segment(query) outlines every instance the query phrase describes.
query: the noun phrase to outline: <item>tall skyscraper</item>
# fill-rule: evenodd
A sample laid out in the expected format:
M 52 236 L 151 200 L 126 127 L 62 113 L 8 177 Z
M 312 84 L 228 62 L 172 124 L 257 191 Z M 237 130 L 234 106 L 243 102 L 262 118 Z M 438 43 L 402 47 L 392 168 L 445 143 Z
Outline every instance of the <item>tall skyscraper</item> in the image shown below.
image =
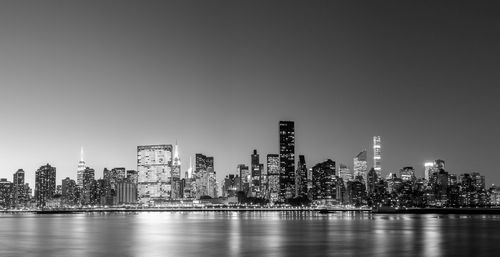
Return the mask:
M 353 158 L 353 162 L 354 178 L 361 176 L 363 179 L 362 183 L 366 183 L 367 175 L 368 171 L 367 156 L 367 152 L 368 151 L 364 150 L 357 155 Z
M 280 121 L 279 125 L 280 143 L 280 194 L 279 196 L 281 201 L 288 199 L 293 198 L 295 193 L 295 139 L 294 122 L 290 121 Z
M 312 200 L 319 200 L 323 202 L 323 204 L 328 203 L 332 203 L 337 199 L 336 192 L 337 194 L 336 185 L 336 180 L 335 176 L 336 170 L 336 162 L 329 159 L 327 161 L 320 163 L 316 165 L 312 168 Z
M 14 206 L 22 206 L 26 203 L 27 199 L 25 185 L 25 174 L 24 170 L 20 169 L 14 173 L 13 178 L 13 200 Z
M 263 166 L 260 162 L 260 157 L 256 150 L 254 150 L 252 155 L 251 156 L 251 177 L 252 175 L 251 182 L 251 192 L 253 197 L 262 197 L 261 192 L 262 170 Z
M 268 182 L 267 189 L 267 193 L 268 197 L 271 202 L 275 202 L 278 201 L 279 194 L 280 190 L 280 185 L 279 181 L 280 177 L 280 159 L 278 154 L 268 154 L 267 157 L 267 184 Z
M 299 159 L 297 167 L 296 178 L 296 186 L 295 184 L 296 190 L 295 195 L 299 197 L 307 197 L 308 190 L 307 185 L 307 168 L 306 164 L 305 157 L 304 155 L 299 155 Z
M 0 178 L 0 207 L 5 208 L 10 208 L 12 204 L 13 187 L 13 183 L 9 181 L 8 182 L 6 178 L 2 178 L 1 180 Z
M 77 173 L 77 186 L 82 187 L 83 185 L 83 174 L 85 170 L 86 166 L 84 159 L 84 152 L 83 147 L 81 147 L 80 158 L 80 160 L 78 164 Z
M 381 137 L 379 136 L 374 136 L 373 139 L 373 165 L 374 169 L 376 172 L 378 177 L 380 178 L 381 176 L 382 167 L 381 166 L 382 160 L 381 153 L 382 155 L 381 146 Z
M 243 164 L 239 164 L 237 167 L 237 173 L 239 174 L 240 178 L 239 191 L 241 191 L 247 194 L 250 192 L 251 174 L 249 167 Z
M 170 179 L 172 168 L 172 145 L 146 145 L 146 146 L 137 146 L 137 160 L 138 182 L 137 188 L 138 192 L 138 201 L 143 204 L 153 202 L 158 203 L 164 201 L 170 197 L 171 191 Z
M 425 162 L 424 165 L 424 176 L 425 180 L 429 181 L 430 175 L 432 174 L 434 167 L 434 162 Z
M 193 175 L 193 178 L 195 182 L 195 186 L 194 191 L 197 199 L 203 196 L 209 196 L 215 198 L 217 194 L 217 189 L 216 174 L 214 170 L 214 158 L 212 157 L 206 156 L 198 152 L 195 156 L 195 171 Z
M 174 147 L 173 161 L 172 168 L 171 184 L 172 186 L 171 197 L 172 199 L 176 199 L 181 198 L 182 193 L 181 192 L 181 161 L 179 155 L 178 144 L 176 143 Z
M 367 187 L 368 194 L 372 194 L 375 193 L 376 186 L 378 179 L 378 175 L 375 169 L 374 168 L 370 169 L 370 170 L 367 175 Z
M 85 204 L 95 204 L 95 200 L 93 196 L 95 184 L 95 170 L 89 167 L 86 167 L 83 173 L 82 199 L 82 203 Z
M 43 166 L 42 166 L 36 171 L 35 178 L 35 198 L 37 206 L 41 207 L 45 206 L 47 201 L 53 198 L 56 188 L 56 168 L 51 166 L 48 164 Z

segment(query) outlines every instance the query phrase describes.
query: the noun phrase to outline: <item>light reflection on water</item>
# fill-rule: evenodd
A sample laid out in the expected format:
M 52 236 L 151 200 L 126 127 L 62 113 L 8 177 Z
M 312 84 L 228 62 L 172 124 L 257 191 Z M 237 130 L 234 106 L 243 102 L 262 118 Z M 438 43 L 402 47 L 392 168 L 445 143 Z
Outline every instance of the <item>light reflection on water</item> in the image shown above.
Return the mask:
M 131 213 L 48 215 L 22 214 L 18 215 L 6 214 L 0 215 L 0 256 L 152 256 L 334 256 L 494 256 L 500 252 L 500 216 L 478 215 L 376 215 L 365 213 L 353 213 L 349 212 L 324 215 L 310 212 L 172 212 L 156 213 Z

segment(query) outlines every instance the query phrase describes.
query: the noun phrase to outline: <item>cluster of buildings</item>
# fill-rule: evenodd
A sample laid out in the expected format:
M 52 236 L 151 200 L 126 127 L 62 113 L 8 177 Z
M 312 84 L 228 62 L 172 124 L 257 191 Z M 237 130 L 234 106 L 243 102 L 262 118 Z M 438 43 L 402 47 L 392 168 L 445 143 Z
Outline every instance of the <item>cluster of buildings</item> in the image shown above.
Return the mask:
M 293 121 L 279 121 L 279 153 L 269 153 L 263 161 L 256 149 L 250 155 L 250 164 L 237 164 L 236 174 L 227 174 L 221 183 L 217 181 L 213 157 L 199 153 L 195 155 L 193 168 L 191 157 L 189 161 L 189 168 L 182 174 L 180 157 L 177 144 L 137 146 L 137 170 L 129 170 L 122 168 L 104 169 L 100 179 L 96 178 L 95 170 L 87 166 L 83 157 L 83 148 L 76 172 L 76 181 L 68 177 L 62 180 L 61 185 L 56 185 L 56 168 L 48 164 L 40 167 L 36 172 L 34 195 L 29 185 L 25 181 L 25 172 L 21 169 L 14 173 L 12 183 L 6 179 L 0 179 L 0 207 L 8 208 L 62 207 L 85 206 L 121 206 L 125 205 L 162 206 L 190 203 L 198 201 L 216 203 L 238 203 L 307 205 L 311 204 L 330 205 L 413 207 L 439 206 L 446 207 L 456 207 L 495 206 L 500 205 L 500 188 L 492 187 L 486 189 L 484 176 L 476 172 L 455 175 L 446 170 L 444 161 L 440 160 L 424 163 L 424 177 L 417 177 L 414 167 L 403 167 L 398 172 L 390 173 L 384 178 L 382 174 L 382 147 L 380 135 L 373 137 L 373 163 L 369 170 L 367 150 L 363 150 L 353 158 L 352 167 L 329 159 L 308 168 L 304 155 L 295 156 L 295 130 Z

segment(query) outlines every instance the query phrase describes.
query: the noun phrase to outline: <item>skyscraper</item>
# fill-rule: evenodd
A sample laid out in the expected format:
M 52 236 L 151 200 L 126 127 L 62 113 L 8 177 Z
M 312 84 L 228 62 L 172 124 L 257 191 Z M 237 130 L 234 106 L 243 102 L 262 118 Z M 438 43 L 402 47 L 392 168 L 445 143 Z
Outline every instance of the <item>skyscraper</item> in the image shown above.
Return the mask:
M 25 185 L 25 174 L 24 170 L 20 169 L 14 173 L 13 178 L 13 202 L 16 207 L 21 206 L 25 204 L 27 200 Z
M 425 162 L 424 165 L 424 176 L 425 180 L 429 181 L 430 175 L 432 174 L 434 167 L 434 162 Z
M 305 157 L 304 155 L 299 155 L 299 159 L 298 164 L 296 175 L 296 186 L 295 184 L 296 190 L 295 195 L 299 197 L 307 197 L 308 188 L 307 187 L 307 168 L 306 164 Z
M 83 185 L 83 174 L 85 170 L 86 166 L 84 159 L 84 154 L 83 147 L 81 147 L 80 160 L 78 164 L 77 173 L 77 186 L 82 187 Z
M 237 173 L 239 174 L 240 178 L 239 191 L 241 191 L 245 193 L 246 196 L 250 191 L 251 175 L 251 174 L 248 166 L 247 166 L 243 164 L 239 164 L 237 167 Z
M 281 201 L 288 199 L 293 198 L 295 193 L 295 141 L 294 122 L 290 121 L 280 121 L 279 125 L 280 143 L 280 192 L 279 197 Z
M 82 201 L 83 204 L 94 204 L 94 200 L 92 195 L 94 191 L 95 183 L 95 170 L 89 167 L 86 167 L 83 173 L 83 183 L 82 190 L 83 194 Z
M 325 203 L 332 203 L 332 201 L 336 200 L 336 192 L 337 194 L 336 185 L 336 180 L 335 176 L 336 168 L 336 162 L 329 159 L 327 161 L 320 163 L 316 165 L 312 168 L 312 196 L 313 200 L 319 200 Z
M 52 199 L 56 189 L 56 168 L 51 166 L 49 164 L 42 166 L 36 171 L 35 178 L 35 198 L 37 206 L 41 207 L 45 206 L 46 202 L 51 199 Z
M 349 167 L 346 166 L 348 165 L 340 164 L 339 167 L 339 172 L 338 176 L 341 178 L 342 178 L 343 183 L 345 184 L 353 179 L 353 175 Z
M 196 195 L 196 198 L 200 198 L 202 196 L 209 196 L 215 198 L 217 194 L 216 174 L 214 170 L 214 158 L 212 157 L 206 156 L 198 152 L 195 156 L 195 171 L 193 175 L 193 178 L 195 182 L 195 186 L 194 191 Z
M 171 198 L 173 199 L 177 199 L 181 197 L 181 186 L 180 182 L 181 178 L 181 161 L 179 155 L 178 147 L 177 142 L 174 148 L 173 160 L 172 169 L 172 174 L 171 179 L 172 191 Z
M 373 165 L 374 169 L 376 172 L 378 177 L 380 178 L 381 176 L 382 167 L 381 166 L 382 159 L 381 154 L 382 154 L 381 149 L 381 137 L 379 136 L 374 136 L 373 139 Z
M 260 163 L 260 157 L 255 148 L 252 155 L 251 156 L 251 177 L 252 175 L 251 182 L 251 192 L 253 197 L 261 197 L 261 188 L 262 170 L 262 166 Z
M 268 154 L 267 157 L 267 191 L 268 197 L 272 203 L 278 201 L 279 194 L 280 190 L 280 185 L 279 181 L 280 177 L 280 159 L 278 154 Z
M 355 178 L 362 175 L 363 179 L 362 183 L 366 183 L 367 174 L 368 170 L 367 157 L 367 152 L 368 151 L 364 150 L 357 155 L 353 158 L 353 162 L 354 178 Z
M 171 191 L 170 179 L 172 168 L 172 145 L 146 145 L 146 146 L 137 146 L 137 160 L 138 182 L 137 188 L 138 192 L 138 201 L 143 204 L 148 203 L 152 201 L 156 203 L 164 201 L 170 197 Z

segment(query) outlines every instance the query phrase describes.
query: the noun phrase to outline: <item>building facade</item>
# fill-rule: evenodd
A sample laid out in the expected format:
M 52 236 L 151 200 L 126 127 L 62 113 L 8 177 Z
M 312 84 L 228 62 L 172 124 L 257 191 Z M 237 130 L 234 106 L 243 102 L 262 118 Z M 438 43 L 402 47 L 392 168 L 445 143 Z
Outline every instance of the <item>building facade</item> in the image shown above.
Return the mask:
M 295 195 L 295 137 L 294 122 L 290 121 L 280 121 L 279 125 L 280 145 L 280 190 L 279 197 L 281 201 L 285 201 L 287 199 L 292 199 Z
M 137 184 L 138 196 L 138 201 L 142 204 L 153 204 L 160 203 L 168 199 L 171 194 L 171 183 L 170 185 L 172 166 L 172 145 L 146 145 L 146 146 L 137 146 L 137 164 L 138 180 Z

